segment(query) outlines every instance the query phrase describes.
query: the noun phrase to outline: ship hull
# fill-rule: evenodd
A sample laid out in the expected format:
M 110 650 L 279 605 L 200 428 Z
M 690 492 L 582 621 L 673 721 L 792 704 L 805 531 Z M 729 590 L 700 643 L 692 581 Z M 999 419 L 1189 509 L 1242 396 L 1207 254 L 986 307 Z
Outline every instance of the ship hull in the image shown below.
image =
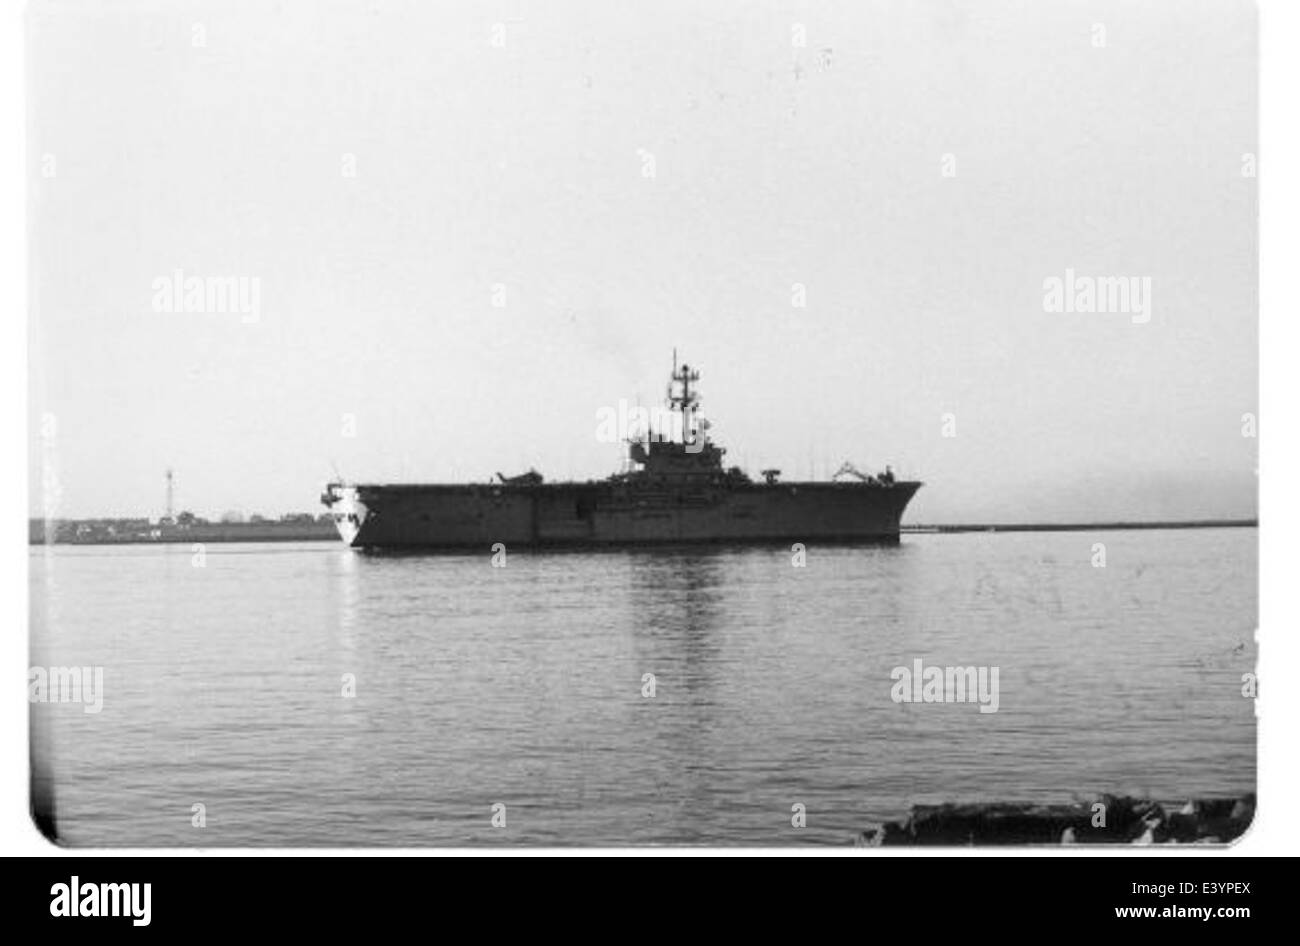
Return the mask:
M 490 549 L 498 543 L 507 547 L 628 547 L 663 544 L 798 542 L 897 542 L 902 513 L 920 485 L 917 481 L 882 484 L 821 482 L 764 484 L 684 490 L 631 488 L 603 483 L 528 485 L 388 485 L 331 487 L 331 510 L 341 537 L 351 547 L 375 549 Z

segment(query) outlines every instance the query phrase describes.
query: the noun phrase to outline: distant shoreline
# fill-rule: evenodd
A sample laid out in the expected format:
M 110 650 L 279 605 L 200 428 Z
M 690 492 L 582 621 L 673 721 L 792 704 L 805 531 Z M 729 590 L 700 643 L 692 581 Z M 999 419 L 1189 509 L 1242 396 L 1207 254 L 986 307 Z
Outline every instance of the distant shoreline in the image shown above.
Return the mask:
M 903 525 L 900 532 L 907 534 L 984 532 L 1025 532 L 1112 531 L 1162 529 L 1247 528 L 1258 528 L 1258 519 L 1203 520 L 1142 522 L 1032 523 L 1006 524 L 957 524 L 933 525 L 919 524 Z
M 29 545 L 155 545 L 207 543 L 338 541 L 339 535 L 333 523 L 316 520 L 267 520 L 238 523 L 199 522 L 189 525 L 161 524 L 124 520 L 58 520 L 47 530 L 45 521 L 29 519 Z

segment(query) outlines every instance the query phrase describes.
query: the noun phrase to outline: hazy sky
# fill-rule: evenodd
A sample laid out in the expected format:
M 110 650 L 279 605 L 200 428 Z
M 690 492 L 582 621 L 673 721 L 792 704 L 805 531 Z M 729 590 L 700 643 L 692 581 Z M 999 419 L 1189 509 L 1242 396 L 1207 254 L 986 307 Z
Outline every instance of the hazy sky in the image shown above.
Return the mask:
M 1249 2 L 572 2 L 467 4 L 375 2 L 66 2 L 30 8 L 32 255 L 32 514 L 44 507 L 43 482 L 60 516 L 161 514 L 166 467 L 176 469 L 177 505 L 203 513 L 310 510 L 334 466 L 349 480 L 471 481 L 536 467 L 550 479 L 602 477 L 620 467 L 622 448 L 596 439 L 598 410 L 662 397 L 674 346 L 703 372 L 704 409 L 731 463 L 823 478 L 845 460 L 926 480 L 908 521 L 1241 516 L 1255 513 L 1256 441 L 1242 436 L 1242 414 L 1257 412 L 1257 179 L 1243 175 L 1243 155 L 1257 151 L 1256 14 Z M 1045 312 L 1044 280 L 1076 275 L 1150 279 L 1150 321 L 1119 313 Z M 258 279 L 259 315 L 155 310 L 155 281 L 185 276 Z

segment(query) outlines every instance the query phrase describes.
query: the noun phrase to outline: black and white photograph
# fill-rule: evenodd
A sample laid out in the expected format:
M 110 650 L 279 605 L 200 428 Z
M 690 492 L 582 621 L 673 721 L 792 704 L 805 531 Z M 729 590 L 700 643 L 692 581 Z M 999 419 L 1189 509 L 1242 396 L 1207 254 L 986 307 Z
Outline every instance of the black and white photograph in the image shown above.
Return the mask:
M 1249 2 L 955 0 L 461 3 L 444 0 L 45 0 L 25 9 L 27 692 L 31 821 L 59 849 L 588 849 L 1229 849 L 1256 822 L 1260 669 L 1260 12 Z M 56 918 L 84 904 L 75 878 L 49 905 Z

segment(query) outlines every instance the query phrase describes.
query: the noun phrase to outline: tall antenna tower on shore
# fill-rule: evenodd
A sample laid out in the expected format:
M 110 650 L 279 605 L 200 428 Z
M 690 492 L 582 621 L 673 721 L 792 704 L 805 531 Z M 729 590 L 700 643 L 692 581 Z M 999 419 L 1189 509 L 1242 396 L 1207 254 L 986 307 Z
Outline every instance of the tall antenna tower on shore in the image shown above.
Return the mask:
M 172 468 L 166 469 L 166 509 L 165 516 L 167 520 L 174 521 L 174 476 Z

